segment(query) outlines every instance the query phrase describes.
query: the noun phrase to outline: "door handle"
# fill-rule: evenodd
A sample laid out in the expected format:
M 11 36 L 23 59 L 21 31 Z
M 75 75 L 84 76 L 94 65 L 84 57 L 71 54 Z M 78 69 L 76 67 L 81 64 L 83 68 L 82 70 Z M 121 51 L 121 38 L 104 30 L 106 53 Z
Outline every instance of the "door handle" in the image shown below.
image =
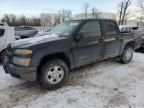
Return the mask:
M 117 40 L 121 38 L 117 36 L 116 38 Z

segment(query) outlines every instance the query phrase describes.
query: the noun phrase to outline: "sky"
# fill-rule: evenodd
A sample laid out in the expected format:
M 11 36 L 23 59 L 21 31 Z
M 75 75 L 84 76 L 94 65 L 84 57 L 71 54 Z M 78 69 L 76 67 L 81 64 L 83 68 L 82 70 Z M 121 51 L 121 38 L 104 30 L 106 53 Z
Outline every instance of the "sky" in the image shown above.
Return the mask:
M 82 12 L 82 6 L 84 2 L 88 2 L 89 3 L 91 7 L 96 7 L 98 10 L 106 12 L 115 12 L 117 11 L 117 7 L 119 3 L 122 0 L 0 0 L 0 18 L 3 14 L 10 13 L 18 15 L 35 16 L 40 15 L 40 13 L 47 12 L 57 12 L 57 10 L 62 9 L 68 9 L 72 10 L 73 14 L 75 14 L 79 12 Z

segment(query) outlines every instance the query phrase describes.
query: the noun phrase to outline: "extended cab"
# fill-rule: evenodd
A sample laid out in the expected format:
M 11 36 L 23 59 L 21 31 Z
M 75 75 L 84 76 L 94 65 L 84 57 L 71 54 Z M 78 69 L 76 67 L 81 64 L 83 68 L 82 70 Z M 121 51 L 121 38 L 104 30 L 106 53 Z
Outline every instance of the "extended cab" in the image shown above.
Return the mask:
M 84 20 L 76 20 L 68 21 L 64 22 L 57 26 L 49 33 L 44 35 L 45 36 L 31 38 L 18 41 L 14 43 L 9 44 L 7 48 L 7 52 L 4 61 L 3 65 L 5 72 L 10 74 L 15 77 L 23 79 L 30 81 L 39 81 L 43 87 L 53 90 L 58 88 L 62 86 L 68 77 L 69 71 L 75 68 L 88 64 L 96 62 L 101 60 L 115 57 L 119 58 L 121 62 L 127 64 L 132 60 L 133 56 L 133 52 L 136 48 L 140 47 L 140 37 L 136 36 L 133 34 L 127 34 L 127 36 L 120 33 L 119 28 L 117 24 L 114 20 L 100 19 L 86 19 Z

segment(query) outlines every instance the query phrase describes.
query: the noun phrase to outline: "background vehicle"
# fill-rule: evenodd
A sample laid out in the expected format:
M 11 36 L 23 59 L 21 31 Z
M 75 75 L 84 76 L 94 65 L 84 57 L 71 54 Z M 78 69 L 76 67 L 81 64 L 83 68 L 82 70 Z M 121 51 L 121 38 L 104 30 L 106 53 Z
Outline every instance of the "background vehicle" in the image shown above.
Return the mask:
M 138 51 L 142 49 L 144 49 L 144 28 L 143 27 L 139 27 L 128 25 L 120 25 L 119 28 L 120 28 L 120 32 L 126 35 L 128 34 L 126 33 L 130 34 L 128 33 L 132 33 L 138 36 L 139 36 L 143 37 L 141 39 L 141 44 L 140 48 L 136 49 Z
M 22 40 L 16 42 L 8 45 L 7 52 L 4 62 L 3 66 L 6 72 L 10 74 L 15 77 L 23 79 L 30 81 L 39 81 L 43 87 L 47 88 L 51 90 L 56 89 L 62 86 L 68 77 L 69 71 L 75 68 L 82 66 L 102 60 L 115 57 L 119 58 L 121 62 L 127 64 L 132 60 L 133 56 L 133 50 L 140 47 L 141 37 L 137 36 L 134 34 L 130 33 L 126 35 L 120 33 L 119 28 L 117 24 L 114 20 L 94 19 L 87 19 L 85 20 L 77 20 L 67 21 L 55 27 L 50 33 L 40 37 L 36 37 Z
M 7 26 L 9 25 L 5 22 L 0 22 L 0 26 Z
M 120 32 L 123 33 L 129 33 L 131 32 L 135 33 L 144 32 L 142 29 L 142 28 L 136 26 L 128 25 L 120 25 L 119 28 L 120 28 Z
M 15 27 L 15 31 L 16 35 L 21 37 L 21 39 L 28 38 L 35 36 L 38 32 L 38 30 L 34 28 L 30 27 L 22 26 L 24 27 Z
M 2 60 L 5 52 L 5 50 L 8 44 L 16 40 L 15 32 L 13 27 L 9 27 L 6 23 L 1 22 L 0 25 L 0 60 Z

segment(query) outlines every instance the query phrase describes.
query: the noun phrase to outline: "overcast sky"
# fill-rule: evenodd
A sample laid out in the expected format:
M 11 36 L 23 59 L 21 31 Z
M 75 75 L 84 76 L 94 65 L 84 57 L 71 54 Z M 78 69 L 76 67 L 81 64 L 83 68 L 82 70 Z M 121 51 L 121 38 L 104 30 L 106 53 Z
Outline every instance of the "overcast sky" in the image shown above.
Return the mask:
M 118 3 L 122 0 L 86 0 L 88 1 L 84 0 L 0 0 L 0 18 L 3 14 L 8 13 L 10 13 L 20 15 L 38 15 L 43 12 L 55 12 L 60 9 L 71 9 L 74 14 L 82 11 L 82 5 L 84 2 L 88 2 L 91 6 L 91 7 L 95 7 L 100 10 L 106 12 L 116 12 Z

